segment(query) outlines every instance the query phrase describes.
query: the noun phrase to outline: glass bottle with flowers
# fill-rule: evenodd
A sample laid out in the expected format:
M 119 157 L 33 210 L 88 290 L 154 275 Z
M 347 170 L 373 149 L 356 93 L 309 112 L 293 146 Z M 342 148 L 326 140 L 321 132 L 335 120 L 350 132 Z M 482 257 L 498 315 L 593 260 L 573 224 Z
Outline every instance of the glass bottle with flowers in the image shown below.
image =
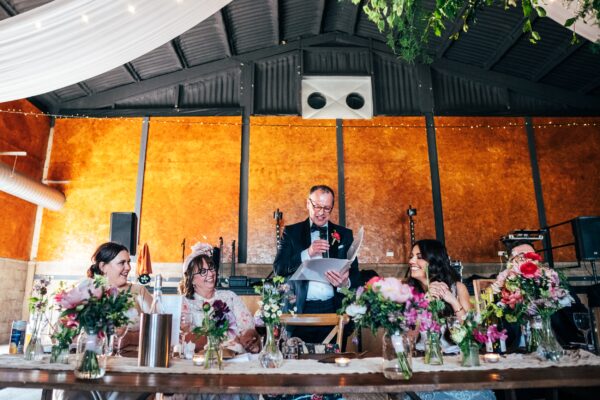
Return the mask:
M 563 351 L 556 339 L 550 324 L 550 318 L 554 312 L 571 304 L 573 300 L 568 291 L 565 277 L 559 272 L 541 263 L 541 257 L 536 253 L 530 252 L 509 262 L 506 269 L 500 273 L 492 286 L 495 301 L 490 303 L 486 309 L 486 313 L 500 318 L 504 318 L 509 322 L 517 322 L 522 325 L 531 324 L 531 336 L 537 342 L 537 346 L 529 346 L 532 351 L 537 351 L 539 358 L 546 360 L 557 361 L 561 358 Z
M 31 336 L 25 349 L 24 356 L 25 360 L 34 360 L 38 361 L 42 359 L 44 353 L 42 345 L 42 333 L 44 326 L 47 321 L 46 312 L 48 308 L 48 288 L 50 281 L 46 279 L 42 279 L 35 282 L 32 289 L 32 295 L 29 299 L 29 306 L 31 326 Z
M 412 359 L 411 342 L 407 336 L 409 330 L 414 329 L 417 321 L 428 306 L 424 295 L 415 292 L 413 288 L 396 278 L 386 278 L 374 277 L 366 283 L 365 287 L 360 287 L 355 291 L 343 289 L 345 296 L 342 310 L 352 318 L 358 328 L 370 328 L 375 335 L 378 328 L 384 328 L 383 356 L 384 360 L 383 369 L 384 376 L 389 379 L 402 379 L 409 380 L 412 376 Z
M 428 264 L 425 268 L 427 287 L 426 297 L 428 300 L 428 309 L 422 315 L 420 319 L 420 331 L 425 337 L 425 348 L 424 363 L 432 365 L 443 365 L 443 356 L 441 342 L 441 327 L 445 324 L 445 320 L 441 316 L 446 307 L 445 302 L 440 299 L 433 298 L 430 291 L 430 283 L 429 268 Z
M 223 355 L 222 342 L 226 339 L 228 331 L 234 328 L 234 316 L 226 303 L 221 300 L 215 300 L 212 304 L 204 301 L 202 309 L 203 313 L 202 324 L 196 327 L 192 330 L 193 334 L 197 336 L 205 336 L 207 339 L 204 356 L 204 369 L 211 369 L 216 368 L 223 370 Z
M 293 295 L 290 294 L 290 288 L 282 276 L 275 276 L 271 284 L 263 280 L 262 285 L 255 287 L 255 292 L 262 297 L 258 304 L 260 309 L 257 312 L 256 318 L 261 320 L 266 329 L 266 335 L 263 347 L 259 355 L 259 362 L 263 368 L 279 368 L 283 362 L 283 355 L 280 351 L 275 333 L 276 328 L 280 326 L 280 318 L 287 303 L 293 303 Z
M 77 358 L 74 373 L 77 379 L 97 379 L 103 377 L 106 369 L 105 338 L 109 336 L 114 328 L 125 326 L 128 322 L 127 311 L 134 305 L 130 291 L 120 292 L 117 288 L 109 286 L 105 277 L 96 275 L 93 279 L 85 279 L 70 289 L 59 289 L 55 295 L 55 300 L 61 310 L 59 322 L 59 329 L 55 335 L 58 340 L 63 343 L 79 334 L 77 345 Z
M 488 338 L 481 330 L 481 319 L 480 315 L 476 314 L 472 311 L 468 311 L 463 319 L 454 319 L 454 323 L 449 324 L 451 339 L 459 346 L 462 356 L 462 366 L 468 367 L 480 365 L 479 356 L 479 351 L 482 344 L 486 343 Z

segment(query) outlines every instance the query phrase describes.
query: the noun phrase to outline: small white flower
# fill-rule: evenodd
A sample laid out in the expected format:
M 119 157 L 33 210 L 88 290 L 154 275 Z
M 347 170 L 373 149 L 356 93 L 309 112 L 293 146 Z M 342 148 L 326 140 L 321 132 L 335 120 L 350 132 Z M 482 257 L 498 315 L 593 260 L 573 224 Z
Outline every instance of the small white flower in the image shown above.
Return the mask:
M 268 303 L 267 305 L 263 305 L 265 306 L 263 307 L 264 311 L 269 311 L 271 307 Z
M 278 318 L 279 317 L 282 315 L 282 311 L 280 310 L 278 310 L 276 314 L 277 314 Z

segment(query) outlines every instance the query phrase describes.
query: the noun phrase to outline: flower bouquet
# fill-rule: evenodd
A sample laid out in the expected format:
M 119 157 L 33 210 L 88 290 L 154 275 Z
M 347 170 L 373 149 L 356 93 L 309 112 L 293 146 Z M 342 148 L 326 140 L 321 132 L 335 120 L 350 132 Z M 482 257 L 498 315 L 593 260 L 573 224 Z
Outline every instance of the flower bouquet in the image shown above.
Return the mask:
M 259 323 L 264 325 L 266 329 L 266 337 L 264 346 L 259 355 L 259 361 L 264 368 L 277 368 L 281 366 L 283 362 L 283 356 L 280 350 L 277 342 L 275 330 L 280 328 L 280 318 L 287 303 L 295 303 L 295 297 L 290 292 L 290 288 L 288 284 L 284 283 L 284 278 L 280 276 L 275 276 L 271 284 L 263 280 L 262 285 L 255 287 L 255 292 L 261 296 L 261 300 L 258 302 L 259 308 L 255 316 Z
M 43 328 L 44 322 L 47 322 L 47 318 L 45 314 L 48 307 L 48 287 L 50 280 L 42 279 L 35 282 L 32 289 L 32 295 L 29 299 L 29 308 L 32 323 L 31 336 L 25 350 L 25 360 L 32 360 L 34 359 L 39 361 L 43 355 L 43 350 L 41 340 L 41 335 Z
M 207 341 L 204 365 L 205 369 L 216 367 L 223 370 L 222 355 L 222 343 L 227 337 L 228 332 L 235 328 L 235 321 L 234 316 L 226 303 L 220 300 L 215 300 L 212 305 L 208 302 L 203 302 L 203 315 L 202 324 L 192 330 L 193 334 L 197 336 L 207 336 Z
M 461 353 L 463 357 L 462 362 L 462 366 L 479 366 L 479 350 L 482 344 L 486 344 L 488 337 L 480 329 L 481 320 L 480 316 L 475 314 L 473 311 L 469 311 L 462 320 L 450 326 L 451 339 L 459 346 Z
M 561 273 L 541 263 L 541 257 L 535 253 L 526 253 L 521 261 L 509 263 L 506 270 L 501 272 L 492 286 L 494 300 L 488 304 L 484 313 L 488 317 L 493 314 L 498 318 L 504 318 L 509 322 L 516 322 L 522 325 L 533 322 L 533 342 L 539 341 L 542 346 L 538 353 L 547 359 L 559 359 L 562 352 L 550 328 L 550 318 L 552 314 L 561 308 L 568 306 L 574 301 L 567 290 L 566 278 Z M 530 346 L 533 352 L 535 345 Z
M 85 279 L 75 286 L 69 289 L 62 287 L 56 292 L 54 298 L 61 311 L 59 319 L 59 328 L 53 337 L 59 342 L 58 346 L 67 346 L 73 338 L 79 334 L 77 346 L 77 358 L 75 370 L 75 376 L 80 379 L 96 379 L 104 376 L 106 361 L 103 349 L 105 338 L 112 334 L 115 328 L 123 326 L 128 323 L 127 311 L 134 306 L 130 292 L 120 292 L 117 288 L 109 286 L 105 277 L 96 275 L 93 279 Z
M 368 281 L 364 287 L 359 287 L 356 291 L 344 290 L 345 296 L 343 303 L 343 311 L 350 316 L 359 328 L 370 328 L 375 335 L 378 328 L 383 328 L 386 334 L 384 341 L 384 376 L 393 379 L 410 379 L 412 375 L 410 343 L 405 334 L 416 326 L 418 320 L 426 308 L 428 303 L 423 294 L 416 293 L 410 286 L 393 277 L 387 278 L 374 277 Z M 389 354 L 394 355 L 392 360 Z

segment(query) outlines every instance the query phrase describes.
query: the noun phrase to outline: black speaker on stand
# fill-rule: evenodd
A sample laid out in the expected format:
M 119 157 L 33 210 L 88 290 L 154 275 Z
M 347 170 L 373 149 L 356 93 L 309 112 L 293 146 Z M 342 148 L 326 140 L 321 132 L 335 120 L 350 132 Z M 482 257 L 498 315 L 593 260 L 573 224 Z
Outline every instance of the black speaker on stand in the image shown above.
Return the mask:
M 111 212 L 110 235 L 110 241 L 115 242 L 127 247 L 131 255 L 136 255 L 137 239 L 137 216 L 135 213 L 127 212 Z
M 575 238 L 575 242 L 576 256 L 579 261 L 590 261 L 592 268 L 592 272 L 595 285 L 598 283 L 595 262 L 596 260 L 600 259 L 600 217 L 594 216 L 580 216 L 572 220 L 572 224 L 573 234 Z

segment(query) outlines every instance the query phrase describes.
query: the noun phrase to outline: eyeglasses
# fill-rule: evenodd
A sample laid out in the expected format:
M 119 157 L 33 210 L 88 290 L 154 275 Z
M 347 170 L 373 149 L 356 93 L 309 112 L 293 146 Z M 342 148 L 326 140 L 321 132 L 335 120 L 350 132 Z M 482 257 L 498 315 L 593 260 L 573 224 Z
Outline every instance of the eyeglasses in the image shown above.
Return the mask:
M 521 262 L 525 260 L 525 253 L 521 252 L 514 255 L 511 255 L 508 260 L 509 262 L 518 261 L 516 262 Z
M 192 277 L 196 275 L 205 276 L 209 273 L 207 272 L 213 272 L 215 271 L 215 267 L 212 267 L 212 266 L 208 268 L 200 268 L 199 271 L 193 274 Z
M 311 200 L 313 199 L 308 198 L 308 199 L 311 204 L 311 205 L 315 212 L 317 212 L 317 213 L 322 211 L 328 214 L 332 212 L 333 207 L 326 207 L 313 204 L 315 203 Z

